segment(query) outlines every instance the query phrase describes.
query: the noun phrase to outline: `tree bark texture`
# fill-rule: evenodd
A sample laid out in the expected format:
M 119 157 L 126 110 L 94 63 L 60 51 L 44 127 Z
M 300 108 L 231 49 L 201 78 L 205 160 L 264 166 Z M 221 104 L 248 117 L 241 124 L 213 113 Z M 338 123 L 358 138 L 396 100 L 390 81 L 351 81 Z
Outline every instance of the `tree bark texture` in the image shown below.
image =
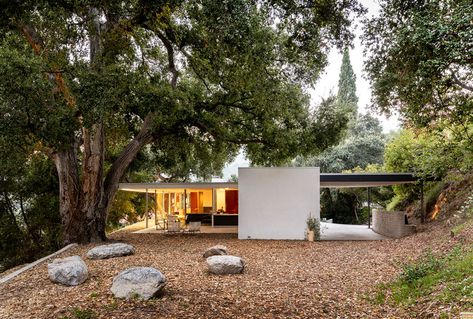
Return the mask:
M 84 220 L 83 216 L 79 208 L 80 206 L 80 192 L 79 177 L 77 169 L 77 147 L 75 144 L 73 148 L 56 152 L 52 156 L 54 162 L 57 170 L 59 182 L 59 209 L 63 227 L 62 230 L 62 236 L 64 244 L 75 242 L 84 242 L 85 238 L 83 234 L 84 232 L 83 226 Z
M 100 209 L 104 194 L 103 187 L 104 154 L 105 150 L 104 145 L 104 130 L 102 124 L 94 124 L 90 129 L 86 128 L 83 129 L 83 169 L 82 176 L 81 211 L 85 218 L 85 224 L 84 226 L 87 230 L 87 239 L 93 242 L 97 242 L 106 240 L 105 230 L 106 220 L 106 215 Z

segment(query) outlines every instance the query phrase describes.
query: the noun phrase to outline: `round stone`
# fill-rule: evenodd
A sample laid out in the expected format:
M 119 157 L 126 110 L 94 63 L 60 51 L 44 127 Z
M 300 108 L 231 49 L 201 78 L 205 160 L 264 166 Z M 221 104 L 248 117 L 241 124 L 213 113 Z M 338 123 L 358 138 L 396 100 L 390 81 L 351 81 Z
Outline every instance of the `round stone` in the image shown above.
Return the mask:
M 73 256 L 60 259 L 55 259 L 50 263 L 48 265 L 48 274 L 51 281 L 62 284 L 68 286 L 76 286 L 86 281 L 88 277 L 88 270 L 87 266 L 83 260 L 78 256 Z
M 217 256 L 212 256 L 207 258 L 207 262 L 209 271 L 214 274 L 222 275 L 227 274 L 233 274 L 242 273 L 244 269 L 245 265 L 244 261 L 240 257 L 228 255 L 219 255 Z
M 130 255 L 134 254 L 135 250 L 133 246 L 128 244 L 122 243 L 114 243 L 110 244 L 98 246 L 91 249 L 87 252 L 87 257 L 90 259 L 105 259 L 110 258 Z
M 149 267 L 133 267 L 123 271 L 113 279 L 111 290 L 115 297 L 128 299 L 133 298 L 137 298 L 147 300 L 158 295 L 164 287 L 166 283 L 166 278 L 159 270 Z

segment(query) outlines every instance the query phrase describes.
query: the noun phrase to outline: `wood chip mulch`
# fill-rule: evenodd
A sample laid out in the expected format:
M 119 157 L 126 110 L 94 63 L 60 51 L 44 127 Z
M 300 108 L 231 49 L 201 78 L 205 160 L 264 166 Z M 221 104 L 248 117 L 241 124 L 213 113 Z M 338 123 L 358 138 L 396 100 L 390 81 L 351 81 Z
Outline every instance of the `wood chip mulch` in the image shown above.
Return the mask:
M 86 252 L 95 245 L 80 246 L 65 252 L 62 256 L 80 255 L 88 265 L 90 277 L 84 284 L 76 287 L 67 287 L 51 283 L 47 275 L 47 263 L 42 264 L 22 274 L 7 284 L 0 286 L 0 318 L 74 318 L 71 314 L 74 309 L 91 310 L 97 318 L 411 318 L 409 311 L 384 305 L 377 306 L 366 298 L 379 285 L 398 277 L 402 263 L 416 258 L 428 247 L 440 247 L 454 241 L 445 229 L 438 228 L 429 230 L 403 239 L 366 242 L 321 242 L 238 240 L 235 235 L 225 234 L 170 235 L 156 234 L 134 234 L 121 231 L 112 235 L 112 240 L 126 242 L 136 247 L 135 255 L 104 260 L 86 260 Z M 148 301 L 132 300 L 128 301 L 115 299 L 110 291 L 112 279 L 121 271 L 131 266 L 152 266 L 164 273 L 168 281 L 164 294 L 161 298 Z M 247 266 L 244 273 L 239 275 L 219 276 L 209 274 L 202 255 L 205 249 L 216 244 L 226 245 L 230 254 L 243 257 Z

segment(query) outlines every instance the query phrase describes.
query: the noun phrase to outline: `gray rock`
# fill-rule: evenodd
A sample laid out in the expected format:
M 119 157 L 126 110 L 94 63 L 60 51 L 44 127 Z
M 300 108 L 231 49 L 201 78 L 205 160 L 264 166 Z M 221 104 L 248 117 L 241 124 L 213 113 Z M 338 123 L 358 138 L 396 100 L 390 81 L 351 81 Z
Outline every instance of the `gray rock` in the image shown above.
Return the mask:
M 115 297 L 128 299 L 136 297 L 145 300 L 147 300 L 157 295 L 164 287 L 166 283 L 166 278 L 161 272 L 156 269 L 149 267 L 134 267 L 125 270 L 115 277 L 112 284 L 111 291 Z
M 87 266 L 83 260 L 78 256 L 73 256 L 60 259 L 55 259 L 50 263 L 48 265 L 48 274 L 51 281 L 62 284 L 68 286 L 75 286 L 80 284 L 87 280 L 88 276 L 88 270 Z
M 90 259 L 103 259 L 117 257 L 130 255 L 134 254 L 134 247 L 128 244 L 122 243 L 115 243 L 113 244 L 103 245 L 95 247 L 91 249 L 87 252 L 87 257 Z
M 207 262 L 209 271 L 214 274 L 222 275 L 227 274 L 235 274 L 243 272 L 245 266 L 245 262 L 239 257 L 228 255 L 222 255 L 218 256 L 212 256 L 207 258 Z
M 212 247 L 211 247 L 206 250 L 203 255 L 204 258 L 207 258 L 211 256 L 222 255 L 228 255 L 226 246 L 221 245 L 217 245 Z

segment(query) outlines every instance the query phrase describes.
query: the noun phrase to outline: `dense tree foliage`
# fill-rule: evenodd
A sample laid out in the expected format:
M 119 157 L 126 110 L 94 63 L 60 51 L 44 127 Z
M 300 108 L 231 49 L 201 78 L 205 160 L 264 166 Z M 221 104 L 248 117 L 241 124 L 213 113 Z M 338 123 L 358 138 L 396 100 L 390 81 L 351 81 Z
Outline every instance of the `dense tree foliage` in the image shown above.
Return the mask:
M 420 126 L 438 125 L 444 122 L 467 126 L 473 118 L 473 30 L 472 26 L 473 16 L 473 3 L 469 0 L 387 0 L 382 2 L 380 15 L 367 21 L 364 40 L 368 57 L 366 67 L 372 86 L 374 98 L 373 106 L 389 114 L 397 110 L 408 123 Z
M 338 87 L 338 93 L 336 97 L 331 97 L 323 101 L 321 105 L 336 110 L 341 114 L 344 114 L 348 122 L 347 130 L 343 134 L 343 139 L 336 145 L 328 148 L 324 151 L 316 156 L 303 157 L 299 156 L 296 160 L 297 165 L 304 166 L 316 166 L 320 167 L 322 172 L 332 173 L 338 173 L 358 167 L 364 168 L 370 164 L 382 164 L 385 140 L 379 120 L 369 114 L 362 114 L 358 115 L 358 98 L 356 94 L 356 76 L 351 65 L 348 48 L 345 48 L 342 59 L 342 64 L 340 69 Z M 339 116 L 340 120 L 344 117 Z
M 323 109 L 317 114 L 310 114 L 304 88 L 314 82 L 327 62 L 326 55 L 332 44 L 343 48 L 352 37 L 349 28 L 353 12 L 363 12 L 355 0 L 311 2 L 291 1 L 144 1 L 1 1 L 0 17 L 0 135 L 26 149 L 46 155 L 56 166 L 59 182 L 59 203 L 64 242 L 83 242 L 104 240 L 106 218 L 121 179 L 142 150 L 149 149 L 155 158 L 160 174 L 178 175 L 202 172 L 205 176 L 218 169 L 242 147 L 252 163 L 268 165 L 280 163 L 299 154 L 322 150 L 336 140 L 339 120 L 331 109 Z
M 6 154 L 2 152 L 8 148 L 4 147 L 5 140 L 0 137 L 0 146 L 2 158 L 0 162 L 0 184 L 1 188 L 0 199 L 0 272 L 5 268 L 32 261 L 45 253 L 56 250 L 60 245 L 61 225 L 58 208 L 58 187 L 56 174 L 53 163 L 41 154 L 37 154 L 26 157 L 24 153 L 12 153 Z
M 445 176 L 446 172 L 457 164 L 456 160 L 459 154 L 454 154 L 458 149 L 452 144 L 446 133 L 443 137 L 439 134 L 432 134 L 425 130 L 417 130 L 417 131 L 405 129 L 395 135 L 386 147 L 385 158 L 385 168 L 391 172 L 411 172 L 419 176 L 440 178 Z
M 382 1 L 380 15 L 366 21 L 364 41 L 366 45 L 366 54 L 368 58 L 365 66 L 371 81 L 373 92 L 373 106 L 386 113 L 399 112 L 405 123 L 405 128 L 387 145 L 385 153 L 385 169 L 389 171 L 412 172 L 426 179 L 436 179 L 441 182 L 426 183 L 426 202 L 430 196 L 435 202 L 435 197 L 449 179 L 449 173 L 454 172 L 464 174 L 472 170 L 473 132 L 473 29 L 471 23 L 473 19 L 473 4 L 466 0 L 415 0 L 397 1 Z M 402 208 L 419 198 L 419 188 L 411 185 L 394 186 L 395 196 L 389 208 Z
M 385 140 L 379 120 L 368 114 L 361 114 L 350 123 L 345 138 L 337 145 L 329 148 L 317 156 L 306 159 L 305 164 L 311 166 L 316 166 L 320 167 L 322 172 L 333 173 L 339 173 L 345 170 L 349 170 L 358 167 L 364 168 L 371 164 L 382 164 L 383 160 Z
M 464 130 L 455 126 L 451 126 L 442 130 L 416 129 L 404 129 L 394 136 L 386 146 L 385 153 L 385 170 L 389 172 L 411 172 L 426 180 L 433 180 L 438 182 L 426 183 L 427 194 L 432 191 L 434 197 L 441 190 L 441 186 L 448 182 L 450 178 L 448 173 L 463 174 L 468 174 L 473 168 L 473 152 L 471 140 L 462 138 Z M 419 199 L 419 188 L 414 185 L 402 185 L 394 187 L 394 192 L 396 196 L 389 207 L 393 208 L 400 207 Z M 456 133 L 456 131 L 461 131 L 461 133 Z

